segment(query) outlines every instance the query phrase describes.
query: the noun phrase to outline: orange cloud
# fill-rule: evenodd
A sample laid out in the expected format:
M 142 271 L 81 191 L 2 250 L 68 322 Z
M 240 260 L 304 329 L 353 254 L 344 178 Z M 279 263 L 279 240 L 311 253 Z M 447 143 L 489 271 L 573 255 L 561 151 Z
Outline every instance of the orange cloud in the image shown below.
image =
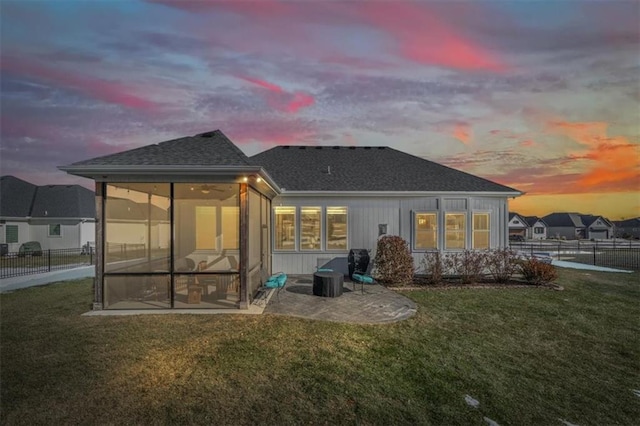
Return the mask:
M 527 139 L 526 140 L 520 141 L 519 145 L 523 147 L 534 147 L 538 145 L 532 140 L 528 139 Z
M 454 126 L 453 136 L 461 142 L 466 145 L 470 143 L 472 138 L 472 129 L 468 124 L 464 123 L 456 123 L 455 128 Z
M 586 160 L 588 164 L 588 169 L 576 182 L 580 189 L 585 190 L 608 189 L 606 190 L 618 189 L 632 191 L 640 190 L 640 150 L 638 145 L 630 142 L 626 136 L 607 137 L 608 122 L 581 122 L 553 121 L 548 124 L 548 128 L 551 132 L 563 135 L 583 146 L 587 147 L 586 151 L 582 150 L 571 153 L 569 157 L 574 160 Z
M 263 89 L 267 90 L 266 99 L 267 103 L 273 108 L 283 112 L 295 114 L 301 109 L 312 105 L 315 103 L 315 99 L 310 95 L 301 91 L 290 93 L 285 91 L 278 85 L 262 80 L 245 76 L 236 76 L 239 78 Z

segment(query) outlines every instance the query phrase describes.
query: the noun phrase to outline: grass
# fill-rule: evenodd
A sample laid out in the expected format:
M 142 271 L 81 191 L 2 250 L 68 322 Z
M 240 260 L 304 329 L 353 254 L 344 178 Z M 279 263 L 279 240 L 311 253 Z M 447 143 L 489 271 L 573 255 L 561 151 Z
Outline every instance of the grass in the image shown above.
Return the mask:
M 427 290 L 407 293 L 420 307 L 412 319 L 389 325 L 370 326 L 319 322 L 279 316 L 211 316 L 187 315 L 100 317 L 81 317 L 92 299 L 89 279 L 2 294 L 0 371 L 3 424 L 443 424 L 484 424 L 483 415 L 503 425 L 560 424 L 559 418 L 580 425 L 636 424 L 640 414 L 640 400 L 631 390 L 640 388 L 640 297 L 639 274 L 615 274 L 561 270 L 558 282 L 565 291 L 534 289 L 481 289 Z M 467 406 L 463 398 L 468 394 L 481 402 L 478 410 Z

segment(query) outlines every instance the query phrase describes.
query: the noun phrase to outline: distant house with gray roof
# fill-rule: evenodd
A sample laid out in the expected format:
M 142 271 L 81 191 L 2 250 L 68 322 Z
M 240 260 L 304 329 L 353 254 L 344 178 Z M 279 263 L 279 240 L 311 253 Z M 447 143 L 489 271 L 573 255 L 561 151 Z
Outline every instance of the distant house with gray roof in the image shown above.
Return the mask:
M 541 240 L 547 238 L 547 232 L 548 226 L 544 220 L 536 216 L 525 216 L 524 218 L 528 226 L 527 233 L 527 238 L 534 240 Z
M 374 257 L 378 238 L 383 235 L 399 235 L 408 242 L 416 264 L 429 251 L 454 252 L 466 249 L 504 248 L 508 245 L 508 199 L 523 194 L 518 190 L 387 147 L 305 146 L 278 146 L 251 157 L 247 156 L 220 131 L 216 130 L 76 163 L 61 168 L 69 173 L 95 180 L 99 223 L 104 225 L 97 230 L 97 258 L 94 309 L 185 308 L 248 308 L 264 276 L 276 271 L 294 274 L 309 274 L 324 266 L 346 274 L 350 249 L 368 249 Z M 140 249 L 108 251 L 110 244 L 120 244 L 123 238 L 137 242 Z
M 79 185 L 48 185 L 38 186 L 12 176 L 1 176 L 0 181 L 0 243 L 7 244 L 9 253 L 17 251 L 22 243 L 29 241 L 38 241 L 43 249 L 79 248 L 87 243 L 95 241 L 95 196 L 93 192 Z
M 613 224 L 605 218 L 601 216 L 576 213 L 559 212 L 557 213 L 552 213 L 542 218 L 547 225 L 547 233 L 549 238 L 556 238 L 573 240 L 576 239 L 608 239 L 613 237 Z
M 636 239 L 640 239 L 640 217 L 635 218 L 617 221 L 611 221 L 615 227 L 615 237 L 619 238 Z

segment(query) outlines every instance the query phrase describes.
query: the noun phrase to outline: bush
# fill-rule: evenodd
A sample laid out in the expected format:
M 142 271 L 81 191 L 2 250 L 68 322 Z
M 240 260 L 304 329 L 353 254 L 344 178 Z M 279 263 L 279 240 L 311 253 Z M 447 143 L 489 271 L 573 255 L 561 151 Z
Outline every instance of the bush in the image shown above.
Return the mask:
M 494 281 L 498 283 L 503 283 L 508 282 L 518 269 L 517 257 L 515 252 L 507 247 L 503 249 L 498 249 L 488 252 L 486 258 L 486 266 Z
M 413 282 L 414 270 L 413 258 L 411 255 L 407 242 L 402 238 L 398 236 L 383 236 L 378 240 L 377 247 L 377 252 L 374 261 L 376 268 L 376 279 L 383 283 L 392 283 L 402 285 L 410 284 Z
M 520 263 L 520 271 L 527 282 L 537 285 L 547 284 L 557 279 L 557 273 L 554 267 L 550 264 L 539 261 L 538 259 L 533 258 Z
M 479 281 L 485 269 L 486 259 L 487 255 L 485 251 L 469 250 L 468 249 L 463 251 L 449 254 L 445 257 L 443 263 L 444 267 L 449 274 L 459 276 L 462 282 L 466 284 Z
M 421 268 L 430 283 L 437 284 L 442 282 L 443 277 L 444 267 L 441 255 L 439 251 L 434 252 L 426 252 L 420 262 Z

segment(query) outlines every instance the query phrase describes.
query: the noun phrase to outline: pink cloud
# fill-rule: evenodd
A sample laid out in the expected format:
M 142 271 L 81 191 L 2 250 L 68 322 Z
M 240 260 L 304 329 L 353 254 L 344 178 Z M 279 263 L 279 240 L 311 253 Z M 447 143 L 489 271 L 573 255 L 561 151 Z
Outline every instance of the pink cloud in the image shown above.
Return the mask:
M 74 90 L 98 100 L 132 109 L 145 110 L 152 110 L 158 108 L 157 104 L 134 94 L 136 88 L 124 84 L 72 74 L 72 73 L 43 66 L 36 62 L 31 60 L 13 57 L 3 57 L 0 67 L 2 71 L 18 74 L 24 77 L 35 79 L 68 89 Z
M 448 23 L 426 4 L 411 2 L 372 2 L 358 10 L 362 17 L 376 27 L 388 33 L 396 40 L 401 56 L 412 61 L 424 64 L 434 65 L 463 70 L 501 72 L 506 71 L 509 67 L 498 55 L 465 35 L 462 30 Z
M 268 104 L 273 108 L 279 111 L 294 114 L 302 109 L 312 105 L 316 102 L 313 97 L 307 93 L 299 91 L 293 92 L 286 92 L 278 85 L 262 80 L 245 76 L 236 76 L 239 78 L 265 90 L 266 91 L 262 91 Z

